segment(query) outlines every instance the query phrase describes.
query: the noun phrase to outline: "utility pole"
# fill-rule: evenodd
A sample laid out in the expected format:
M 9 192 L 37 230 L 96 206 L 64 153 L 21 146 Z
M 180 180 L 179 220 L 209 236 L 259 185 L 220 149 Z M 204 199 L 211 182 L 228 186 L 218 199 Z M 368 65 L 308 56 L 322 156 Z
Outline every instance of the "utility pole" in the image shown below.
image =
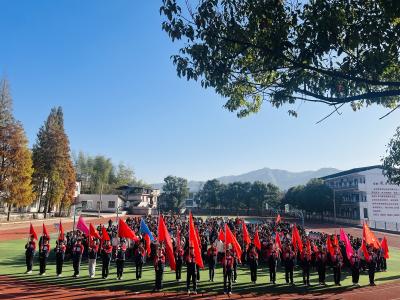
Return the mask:
M 100 196 L 100 200 L 98 204 L 98 218 L 100 218 L 100 214 L 102 202 L 102 198 L 103 186 L 103 182 L 101 185 Z
M 333 187 L 333 200 L 334 216 L 334 221 L 335 225 L 337 223 L 336 216 L 336 207 L 335 194 L 335 190 Z

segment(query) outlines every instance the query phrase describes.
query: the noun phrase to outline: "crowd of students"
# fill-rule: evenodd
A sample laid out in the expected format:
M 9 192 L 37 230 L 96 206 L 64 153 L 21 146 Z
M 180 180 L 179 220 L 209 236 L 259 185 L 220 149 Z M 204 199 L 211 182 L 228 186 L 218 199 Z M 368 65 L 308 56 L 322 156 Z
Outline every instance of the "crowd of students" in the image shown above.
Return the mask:
M 223 270 L 223 285 L 224 293 L 231 294 L 233 285 L 238 279 L 238 264 L 249 265 L 251 283 L 256 284 L 260 265 L 268 266 L 270 283 L 275 285 L 279 266 L 284 270 L 286 283 L 294 285 L 293 272 L 296 265 L 301 267 L 304 286 L 310 286 L 310 272 L 314 270 L 318 273 L 319 285 L 326 285 L 326 273 L 331 267 L 333 271 L 335 285 L 340 285 L 343 267 L 350 270 L 353 284 L 358 286 L 360 271 L 368 271 L 370 285 L 375 285 L 374 278 L 376 271 L 385 271 L 387 266 L 383 249 L 367 245 L 363 250 L 361 238 L 347 235 L 354 250 L 350 258 L 346 254 L 346 248 L 339 236 L 314 231 L 306 232 L 304 228 L 297 225 L 302 249 L 293 242 L 293 223 L 262 220 L 252 223 L 247 223 L 244 228 L 242 219 L 235 218 L 210 217 L 205 219 L 196 217 L 195 223 L 200 239 L 201 255 L 208 269 L 208 280 L 213 282 L 215 277 L 215 269 L 220 264 Z M 119 238 L 117 226 L 111 220 L 106 224 L 97 228 L 101 239 L 92 239 L 78 230 L 66 234 L 65 238 L 58 239 L 55 246 L 56 276 L 62 276 L 63 263 L 67 260 L 72 260 L 75 277 L 79 277 L 82 260 L 88 260 L 89 277 L 95 277 L 97 259 L 102 261 L 102 278 L 107 279 L 110 274 L 110 262 L 115 262 L 117 279 L 122 281 L 126 260 L 134 260 L 136 279 L 141 281 L 143 265 L 152 262 L 155 270 L 155 291 L 163 290 L 163 274 L 167 261 L 164 245 L 154 241 L 149 244 L 139 229 L 142 218 L 155 237 L 157 233 L 157 217 L 151 216 L 126 218 L 126 223 L 140 238 L 136 241 Z M 182 281 L 182 267 L 186 264 L 186 286 L 188 293 L 197 293 L 197 283 L 200 279 L 200 269 L 196 262 L 193 244 L 189 244 L 189 228 L 186 215 L 171 215 L 163 217 L 172 239 L 176 265 L 176 281 Z M 46 275 L 47 262 L 51 249 L 48 235 L 41 235 L 37 246 L 33 235 L 26 245 L 26 257 L 27 273 L 31 274 L 36 247 L 39 251 L 39 274 Z M 229 226 L 243 250 L 239 258 L 233 246 L 224 244 L 221 234 L 225 224 Z M 244 229 L 253 240 L 244 240 Z M 101 238 L 105 231 L 109 235 L 109 241 Z

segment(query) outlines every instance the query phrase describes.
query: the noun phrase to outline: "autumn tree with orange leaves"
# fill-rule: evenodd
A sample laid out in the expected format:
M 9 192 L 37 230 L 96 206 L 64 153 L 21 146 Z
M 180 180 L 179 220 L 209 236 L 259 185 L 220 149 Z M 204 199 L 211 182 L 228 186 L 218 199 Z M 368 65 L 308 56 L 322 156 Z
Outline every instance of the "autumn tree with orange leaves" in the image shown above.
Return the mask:
M 34 195 L 32 191 L 32 157 L 31 152 L 28 147 L 28 142 L 21 124 L 14 119 L 12 111 L 12 98 L 10 92 L 8 81 L 4 79 L 0 81 L 0 201 L 7 206 L 8 213 L 7 220 L 9 220 L 11 211 L 13 207 L 22 207 L 30 205 L 34 199 Z

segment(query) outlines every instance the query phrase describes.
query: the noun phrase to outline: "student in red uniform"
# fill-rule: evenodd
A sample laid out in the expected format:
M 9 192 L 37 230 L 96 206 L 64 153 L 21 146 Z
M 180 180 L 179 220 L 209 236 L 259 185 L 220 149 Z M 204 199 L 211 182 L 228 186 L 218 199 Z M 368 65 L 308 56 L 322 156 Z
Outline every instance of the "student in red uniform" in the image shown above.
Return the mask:
M 309 279 L 310 275 L 310 271 L 312 255 L 310 251 L 307 249 L 306 245 L 304 245 L 303 250 L 301 254 L 301 261 L 303 280 L 303 284 L 307 286 L 310 286 L 310 281 Z
M 102 253 L 101 251 L 102 257 L 102 277 L 103 279 L 107 279 L 109 274 L 109 268 L 112 255 L 113 248 L 109 240 L 105 240 L 102 247 Z
M 94 278 L 95 277 L 95 273 L 96 263 L 98 252 L 99 247 L 97 241 L 89 241 L 88 256 L 88 266 L 89 276 L 90 278 Z
M 145 248 L 144 248 L 142 243 L 140 243 L 140 244 L 136 250 L 135 251 L 135 256 L 136 274 L 136 279 L 139 280 L 142 278 L 142 270 L 144 262 L 145 262 L 146 252 Z
M 218 251 L 215 245 L 216 244 L 212 244 L 210 248 L 207 250 L 207 254 L 209 270 L 209 281 L 214 282 L 215 269 L 217 262 Z
M 269 270 L 270 274 L 270 283 L 276 284 L 276 273 L 278 262 L 279 255 L 279 251 L 274 245 L 268 259 Z
M 258 254 L 255 249 L 254 245 L 252 245 L 249 252 L 248 257 L 248 261 L 250 269 L 251 281 L 251 282 L 255 284 L 257 280 L 257 276 L 258 260 Z
M 367 260 L 368 268 L 368 272 L 369 276 L 370 286 L 374 286 L 376 285 L 374 281 L 376 268 L 377 266 L 377 255 L 375 251 L 371 247 L 369 250 L 369 257 Z
M 73 247 L 72 252 L 73 267 L 74 271 L 73 277 L 77 278 L 78 277 L 80 276 L 80 266 L 84 250 L 84 246 L 82 245 L 82 241 L 79 237 Z
M 235 283 L 237 282 L 237 271 L 238 259 L 236 251 L 233 248 L 231 253 L 233 258 L 233 267 L 232 280 L 233 278 L 232 282 Z
M 285 268 L 285 279 L 287 284 L 289 284 L 289 278 L 290 280 L 290 284 L 293 285 L 294 285 L 293 278 L 294 260 L 296 256 L 295 252 L 290 248 L 292 247 L 288 245 L 287 244 L 283 253 L 283 257 Z
M 187 272 L 187 279 L 186 283 L 187 289 L 187 293 L 190 294 L 190 283 L 192 280 L 193 288 L 193 293 L 197 295 L 197 291 L 196 272 L 196 257 L 195 257 L 193 245 L 190 245 L 189 250 L 189 252 L 186 258 Z
M 316 263 L 319 280 L 319 284 L 321 285 L 325 285 L 326 272 L 327 256 L 325 248 L 324 248 L 321 246 L 319 246 L 319 249 L 316 255 Z
M 120 280 L 123 278 L 124 265 L 126 257 L 126 252 L 127 248 L 126 246 L 125 239 L 121 239 L 120 242 L 120 243 L 117 247 L 115 256 L 116 260 L 117 270 L 117 279 Z
M 334 281 L 335 285 L 340 286 L 341 276 L 341 269 L 343 265 L 343 258 L 341 253 L 338 247 L 335 244 L 334 253 L 334 254 L 332 258 L 333 267 L 334 275 Z
M 350 263 L 352 274 L 352 281 L 353 285 L 358 286 L 359 286 L 359 278 L 361 265 L 360 263 L 360 259 L 358 255 L 357 251 L 354 251 L 352 256 L 350 258 Z
M 66 247 L 65 245 L 64 240 L 59 240 L 56 242 L 56 246 L 54 250 L 55 251 L 56 261 L 56 273 L 57 277 L 63 276 L 62 275 L 62 270 L 65 257 Z
M 184 251 L 181 246 L 181 245 L 178 244 L 175 250 L 175 254 L 176 268 L 175 272 L 176 274 L 176 279 L 178 282 L 181 281 L 182 265 L 183 265 L 184 255 Z
M 41 245 L 39 253 L 40 271 L 39 275 L 46 275 L 46 268 L 48 256 L 49 256 L 50 248 L 49 240 L 47 236 L 44 236 L 42 245 Z
M 26 261 L 27 271 L 24 273 L 28 274 L 32 274 L 33 260 L 36 249 L 36 243 L 32 234 L 28 242 L 25 246 L 26 252 L 25 250 Z
M 232 293 L 232 286 L 231 288 L 232 282 L 232 276 L 233 270 L 234 258 L 231 254 L 231 250 L 227 249 L 226 254 L 222 261 L 223 268 L 224 284 L 224 294 L 228 293 L 230 296 Z
M 158 248 L 157 253 L 154 259 L 154 263 L 156 276 L 155 281 L 155 291 L 159 291 L 162 290 L 163 286 L 163 274 L 165 267 L 165 256 L 161 247 Z

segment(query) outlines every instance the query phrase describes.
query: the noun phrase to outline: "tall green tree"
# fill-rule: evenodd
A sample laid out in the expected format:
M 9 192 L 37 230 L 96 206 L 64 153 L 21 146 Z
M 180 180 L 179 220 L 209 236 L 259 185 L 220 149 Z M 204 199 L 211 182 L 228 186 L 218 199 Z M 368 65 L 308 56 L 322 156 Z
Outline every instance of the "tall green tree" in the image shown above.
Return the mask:
M 324 212 L 333 212 L 333 193 L 332 189 L 325 184 L 322 179 L 311 179 L 305 186 L 301 185 L 294 187 L 290 188 L 286 193 L 283 200 L 284 203 L 289 204 L 294 207 L 309 212 L 320 213 L 322 216 Z
M 223 202 L 226 207 L 233 207 L 243 209 L 245 208 L 249 210 L 252 206 L 251 187 L 251 182 L 234 182 L 226 185 L 226 188 L 223 195 L 224 198 Z
M 390 183 L 400 185 L 400 126 L 396 130 L 395 134 L 388 144 L 386 156 L 384 157 L 383 162 L 384 173 L 387 177 Z
M 295 186 L 288 189 L 283 198 L 283 200 L 284 204 L 288 204 L 293 207 L 301 209 L 303 206 L 303 201 L 305 185 L 299 185 Z
M 221 182 L 216 179 L 212 179 L 214 180 L 209 180 L 205 182 L 202 188 L 198 193 L 198 197 L 200 201 L 200 206 L 203 208 L 219 208 L 223 206 L 225 204 L 223 196 L 225 191 L 225 187 Z
M 250 195 L 252 204 L 251 205 L 252 208 L 261 209 L 265 208 L 266 202 L 270 207 L 274 208 L 278 208 L 281 202 L 282 196 L 280 189 L 275 185 L 270 183 L 266 184 L 259 181 L 255 181 L 251 186 Z
M 7 80 L 0 80 L 0 202 L 7 205 L 8 211 L 7 220 L 9 220 L 12 207 L 23 207 L 29 205 L 33 202 L 34 197 L 32 189 L 32 172 L 33 174 L 31 153 L 28 147 L 28 142 L 21 124 L 14 119 L 12 112 L 12 99 Z
M 75 173 L 72 162 L 69 145 L 69 141 L 64 128 L 64 121 L 62 107 L 53 108 L 44 124 L 39 130 L 36 141 L 33 147 L 34 181 L 38 193 L 39 209 L 43 206 L 43 210 L 45 217 L 53 208 L 62 206 L 67 207 L 72 203 L 75 186 L 72 182 L 75 182 Z
M 135 175 L 134 170 L 130 167 L 121 162 L 120 164 L 119 162 L 116 172 L 116 177 L 115 179 L 116 185 L 124 185 L 133 184 L 135 181 Z
M 8 80 L 4 79 L 1 79 L 0 82 L 0 126 L 5 126 L 14 123 L 15 121 L 13 114 L 13 102 L 12 97 L 10 92 L 10 88 Z
M 149 186 L 141 181 L 136 179 L 133 168 L 121 162 L 116 167 L 110 158 L 108 158 L 102 155 L 91 156 L 79 151 L 79 154 L 74 156 L 74 165 L 78 179 L 81 183 L 81 189 L 82 193 L 94 194 L 102 192 L 106 194 L 117 193 L 116 188 L 122 185 Z
M 325 212 L 333 212 L 333 193 L 332 189 L 325 184 L 323 180 L 319 179 L 311 179 L 306 185 L 304 190 L 303 205 L 304 209 L 309 212 L 313 212 L 318 213 L 322 215 Z
M 400 106 L 400 8 L 399 1 L 373 0 L 280 1 L 272 0 L 259 1 L 247 0 L 200 0 L 193 2 L 178 0 L 164 0 L 159 12 L 165 18 L 162 27 L 173 41 L 179 41 L 181 46 L 179 53 L 173 56 L 178 76 L 197 81 L 205 88 L 211 87 L 219 94 L 228 99 L 224 107 L 242 117 L 258 111 L 263 103 L 268 102 L 273 106 L 278 108 L 285 104 L 294 104 L 299 101 L 307 101 L 313 103 L 323 103 L 331 106 L 333 113 L 340 105 L 349 104 L 355 111 L 367 105 L 375 104 L 394 109 Z M 297 115 L 296 110 L 290 109 L 289 114 Z
M 179 209 L 183 207 L 185 200 L 189 197 L 189 192 L 188 183 L 186 179 L 180 177 L 172 176 L 167 176 L 164 180 L 164 184 L 162 188 L 162 192 L 160 196 L 160 202 L 163 203 L 165 209 L 175 211 L 179 211 Z

